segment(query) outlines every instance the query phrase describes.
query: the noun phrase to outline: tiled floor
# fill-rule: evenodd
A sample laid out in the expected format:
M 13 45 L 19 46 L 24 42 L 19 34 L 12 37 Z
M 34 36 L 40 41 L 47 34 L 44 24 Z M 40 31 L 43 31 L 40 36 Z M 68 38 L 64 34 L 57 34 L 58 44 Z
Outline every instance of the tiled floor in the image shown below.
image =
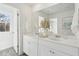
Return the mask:
M 7 49 L 6 49 L 2 51 L 0 51 L 0 56 L 17 56 L 17 55 L 13 48 L 12 47 Z

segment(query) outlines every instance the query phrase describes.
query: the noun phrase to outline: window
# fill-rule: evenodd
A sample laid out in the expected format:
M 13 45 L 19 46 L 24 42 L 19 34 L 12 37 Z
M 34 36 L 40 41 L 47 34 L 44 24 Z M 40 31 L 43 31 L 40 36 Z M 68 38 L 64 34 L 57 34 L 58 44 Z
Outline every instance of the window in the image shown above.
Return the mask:
M 0 15 L 0 32 L 5 32 L 10 31 L 10 20 L 9 16 L 8 16 L 1 14 Z
M 57 34 L 58 33 L 57 28 L 57 18 L 53 18 L 49 19 L 49 30 L 47 31 L 54 32 L 52 33 Z M 43 20 L 46 18 L 39 16 L 39 32 L 43 31 L 42 32 L 45 30 L 41 27 L 41 21 L 45 21 Z
M 50 21 L 50 31 L 56 34 L 58 33 L 57 30 L 57 18 L 51 18 Z
M 39 16 L 39 32 L 43 31 L 43 28 L 41 28 L 41 24 L 40 24 L 42 20 L 43 22 L 44 18 L 45 17 Z

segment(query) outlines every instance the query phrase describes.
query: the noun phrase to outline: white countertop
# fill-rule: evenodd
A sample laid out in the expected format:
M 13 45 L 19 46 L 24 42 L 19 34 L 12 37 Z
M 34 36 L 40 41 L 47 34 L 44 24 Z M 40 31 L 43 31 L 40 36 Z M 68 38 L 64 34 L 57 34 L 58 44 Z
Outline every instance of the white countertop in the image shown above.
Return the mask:
M 40 39 L 48 41 L 54 43 L 62 44 L 70 46 L 79 48 L 79 40 L 77 39 L 69 39 L 59 38 L 54 37 L 50 38 L 40 38 Z

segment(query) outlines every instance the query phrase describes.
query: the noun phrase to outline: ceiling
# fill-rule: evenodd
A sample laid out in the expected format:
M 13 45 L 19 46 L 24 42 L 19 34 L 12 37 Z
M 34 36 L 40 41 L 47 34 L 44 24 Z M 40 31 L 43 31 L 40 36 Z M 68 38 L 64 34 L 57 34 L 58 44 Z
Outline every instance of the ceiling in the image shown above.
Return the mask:
M 26 3 L 26 5 L 28 5 L 32 7 L 36 5 L 37 4 L 39 3 Z
M 40 14 L 44 15 L 48 15 L 60 12 L 68 10 L 74 10 L 74 4 L 72 3 L 61 3 L 54 5 L 45 9 L 39 11 Z

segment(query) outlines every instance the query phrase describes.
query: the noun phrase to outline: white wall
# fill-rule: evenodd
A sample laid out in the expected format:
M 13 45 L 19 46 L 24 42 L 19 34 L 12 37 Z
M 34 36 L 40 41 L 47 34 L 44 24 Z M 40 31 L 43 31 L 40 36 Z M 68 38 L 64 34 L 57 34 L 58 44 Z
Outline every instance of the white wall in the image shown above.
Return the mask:
M 4 32 L 0 32 L 0 51 L 4 49 L 9 48 L 13 46 L 12 34 L 7 32 L 6 33 Z M 6 40 L 6 38 L 7 38 L 7 39 Z
M 33 12 L 33 9 L 32 12 L 32 23 L 31 21 L 32 25 L 32 29 L 33 33 L 34 33 L 38 32 L 39 28 L 39 16 L 37 12 Z
M 25 4 L 19 3 L 13 3 L 9 4 L 6 5 L 9 5 L 18 9 L 19 9 L 20 13 L 20 31 L 21 29 L 20 34 L 21 32 L 20 37 L 20 43 L 19 41 L 20 45 L 20 53 L 22 53 L 23 47 L 22 49 L 23 45 L 22 43 L 23 41 L 23 34 L 27 34 L 28 32 L 32 32 L 32 23 L 31 25 L 32 19 L 32 8 L 29 6 Z
M 74 10 L 67 10 L 69 11 L 65 11 L 53 14 L 49 15 L 50 20 L 52 18 L 57 18 L 57 26 L 58 28 L 57 29 L 58 33 L 62 35 L 63 34 L 62 27 L 62 22 L 64 17 L 73 16 Z

